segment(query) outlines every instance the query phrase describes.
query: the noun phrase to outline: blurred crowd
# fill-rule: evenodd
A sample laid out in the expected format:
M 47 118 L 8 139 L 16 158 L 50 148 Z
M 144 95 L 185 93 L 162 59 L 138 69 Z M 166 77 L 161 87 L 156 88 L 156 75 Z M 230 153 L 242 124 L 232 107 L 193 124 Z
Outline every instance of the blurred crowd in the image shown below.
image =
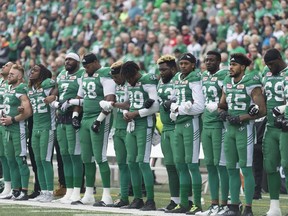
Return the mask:
M 208 50 L 216 50 L 221 52 L 223 66 L 228 65 L 229 54 L 240 52 L 247 54 L 254 62 L 252 69 L 261 71 L 264 66 L 262 59 L 264 52 L 269 48 L 277 48 L 288 62 L 288 9 L 286 0 L 205 0 L 172 0 L 168 1 L 160 0 L 149 1 L 145 0 L 101 0 L 97 1 L 69 0 L 5 0 L 0 3 L 1 7 L 0 16 L 0 33 L 1 37 L 0 56 L 0 68 L 9 60 L 23 64 L 27 73 L 37 62 L 47 66 L 52 72 L 54 77 L 63 69 L 65 53 L 75 52 L 82 56 L 88 52 L 93 52 L 99 57 L 102 66 L 109 66 L 120 58 L 124 61 L 132 60 L 138 63 L 142 70 L 153 74 L 157 71 L 156 60 L 163 54 L 173 54 L 177 57 L 185 52 L 189 52 L 199 59 L 199 67 L 205 71 L 203 59 Z

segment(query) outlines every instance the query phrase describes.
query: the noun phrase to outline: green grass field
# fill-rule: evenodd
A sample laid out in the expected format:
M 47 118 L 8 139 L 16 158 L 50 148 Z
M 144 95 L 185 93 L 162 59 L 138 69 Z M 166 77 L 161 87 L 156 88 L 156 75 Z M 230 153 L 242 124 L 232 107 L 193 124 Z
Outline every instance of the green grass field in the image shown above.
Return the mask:
M 145 212 L 136 211 L 129 214 L 117 210 L 113 212 L 103 212 L 103 207 L 101 211 L 97 211 L 97 208 L 93 207 L 88 207 L 86 211 L 84 206 L 83 210 L 72 209 L 70 205 L 65 205 L 65 208 L 57 207 L 53 203 L 47 204 L 43 207 L 44 206 L 35 206 L 33 202 L 23 205 L 19 204 L 19 202 L 15 203 L 11 202 L 8 204 L 0 201 L 0 216 L 7 216 L 13 215 L 30 216 L 49 216 L 53 215 L 60 216 L 79 216 L 86 215 L 84 216 L 95 215 L 145 215 Z M 165 184 L 155 186 L 155 199 L 157 207 L 161 207 L 166 206 L 169 201 L 168 186 Z M 255 216 L 261 216 L 265 214 L 269 207 L 269 201 L 268 194 L 263 194 L 263 199 L 258 201 L 254 201 L 253 210 Z M 281 203 L 282 214 L 285 215 L 288 213 L 288 205 L 287 203 L 288 199 L 288 195 L 281 195 L 280 199 Z M 208 194 L 203 196 L 205 203 L 203 207 L 206 209 L 209 207 L 210 201 L 209 203 L 210 198 Z M 112 191 L 112 195 L 114 199 L 118 198 L 119 189 L 113 187 Z M 97 190 L 97 194 L 95 196 L 96 199 L 101 199 L 102 190 L 98 186 Z M 151 212 L 146 215 L 163 215 L 163 213 L 159 212 Z M 240 198 L 244 203 L 244 196 Z M 169 214 L 164 214 L 165 215 Z

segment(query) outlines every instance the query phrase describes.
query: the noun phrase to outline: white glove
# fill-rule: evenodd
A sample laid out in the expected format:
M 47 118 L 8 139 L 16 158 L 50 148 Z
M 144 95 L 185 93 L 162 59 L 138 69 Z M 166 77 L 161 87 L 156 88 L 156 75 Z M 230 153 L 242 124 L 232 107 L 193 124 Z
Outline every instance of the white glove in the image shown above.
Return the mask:
M 83 106 L 83 99 L 70 99 L 69 102 L 70 105 L 81 106 Z
M 170 114 L 170 118 L 172 121 L 176 121 L 178 114 L 178 112 L 171 112 Z
M 57 109 L 59 108 L 59 104 L 61 104 L 59 102 L 55 100 L 56 101 L 52 101 L 50 104 L 51 107 Z
M 67 100 L 62 104 L 61 109 L 64 113 L 70 106 L 72 106 L 69 102 L 69 100 Z
M 174 113 L 175 113 L 178 108 L 178 104 L 174 103 L 172 103 L 170 107 L 170 111 Z
M 209 112 L 213 113 L 212 112 L 216 111 L 218 107 L 218 103 L 214 102 L 210 103 L 209 102 L 206 106 L 206 108 Z
M 101 100 L 99 103 L 100 106 L 104 111 L 109 112 L 113 109 L 112 102 L 110 101 Z
M 191 101 L 187 101 L 185 104 L 184 108 L 187 113 L 189 110 L 191 110 L 192 106 L 192 102 Z
M 135 121 L 133 120 L 127 124 L 127 132 L 130 133 L 134 131 L 135 129 Z

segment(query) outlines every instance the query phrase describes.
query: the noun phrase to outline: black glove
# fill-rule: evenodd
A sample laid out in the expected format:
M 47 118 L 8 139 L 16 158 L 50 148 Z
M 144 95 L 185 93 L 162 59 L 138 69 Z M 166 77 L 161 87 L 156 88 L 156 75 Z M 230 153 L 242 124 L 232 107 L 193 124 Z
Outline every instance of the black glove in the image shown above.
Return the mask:
M 227 115 L 228 117 L 228 112 L 223 110 L 219 112 L 219 119 L 223 121 L 226 121 Z
M 287 119 L 283 117 L 282 126 L 282 131 L 284 132 L 288 132 L 288 119 Z
M 238 116 L 232 116 L 228 115 L 227 117 L 227 121 L 232 125 L 240 125 L 243 123 L 240 121 L 240 117 Z
M 150 99 L 148 99 L 144 102 L 144 106 L 147 110 L 148 109 L 152 106 L 155 101 L 155 100 L 148 98 Z
M 75 130 L 76 130 L 80 129 L 81 125 L 80 122 L 80 118 L 76 116 L 75 115 L 72 119 L 72 125 Z
M 248 109 L 248 113 L 250 116 L 254 116 L 258 115 L 259 111 L 259 106 L 255 104 L 254 104 L 250 105 L 250 107 Z
M 168 100 L 163 103 L 164 110 L 165 112 L 169 112 L 170 110 L 171 104 L 177 102 L 174 100 Z
M 95 120 L 92 125 L 91 128 L 95 133 L 99 133 L 100 129 L 101 122 L 96 120 Z
M 272 112 L 274 117 L 279 117 L 277 116 L 281 115 L 280 111 L 278 107 L 274 107 L 272 110 Z
M 274 120 L 274 126 L 277 128 L 281 129 L 282 127 L 282 123 L 284 119 L 284 115 L 282 114 L 283 115 L 278 115 Z

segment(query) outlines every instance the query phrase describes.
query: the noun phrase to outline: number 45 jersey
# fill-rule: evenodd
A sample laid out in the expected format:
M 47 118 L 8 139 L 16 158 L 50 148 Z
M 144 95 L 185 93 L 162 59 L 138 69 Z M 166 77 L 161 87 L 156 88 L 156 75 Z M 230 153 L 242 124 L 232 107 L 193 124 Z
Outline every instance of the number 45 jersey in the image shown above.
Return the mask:
M 33 87 L 28 89 L 28 93 L 27 96 L 29 97 L 30 101 L 33 111 L 33 130 L 48 130 L 46 129 L 54 130 L 56 129 L 55 116 L 55 109 L 49 106 L 51 105 L 44 103 L 44 99 L 48 96 L 49 96 L 52 89 L 55 85 L 55 81 L 49 78 L 46 78 L 41 84 L 40 88 L 36 89 Z
M 207 71 L 203 72 L 202 77 L 202 88 L 205 99 L 205 106 L 208 104 L 212 103 L 216 103 L 218 104 L 222 95 L 223 82 L 225 78 L 229 72 L 229 70 L 224 69 L 216 72 L 217 73 L 212 74 Z M 204 111 L 204 113 L 203 126 L 207 128 L 222 128 L 223 126 L 223 121 L 222 121 L 218 118 L 218 114 L 217 110 L 213 112 L 209 112 L 206 108 Z
M 251 93 L 254 88 L 258 87 L 262 88 L 261 80 L 260 76 L 258 74 L 254 73 L 248 73 L 250 74 L 245 74 L 242 78 L 238 83 L 234 83 L 234 78 L 229 76 L 227 76 L 224 80 L 224 84 L 223 89 L 226 95 L 226 100 L 228 107 L 228 113 L 231 115 L 235 116 L 239 115 L 246 114 L 248 113 L 248 109 L 249 107 L 252 103 Z

